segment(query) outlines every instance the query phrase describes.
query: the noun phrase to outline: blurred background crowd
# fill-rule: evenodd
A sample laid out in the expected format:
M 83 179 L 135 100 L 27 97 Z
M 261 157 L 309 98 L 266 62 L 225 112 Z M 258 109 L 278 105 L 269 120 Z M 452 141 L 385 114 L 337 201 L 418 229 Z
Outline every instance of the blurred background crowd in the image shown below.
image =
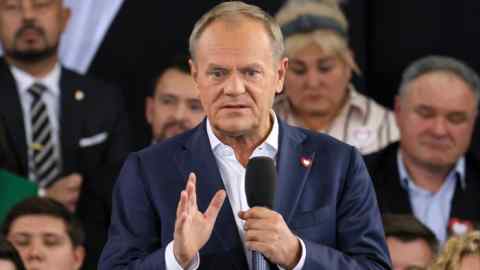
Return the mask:
M 205 116 L 195 83 L 189 73 L 188 37 L 196 20 L 205 12 L 222 1 L 42 0 L 0 0 L 0 42 L 3 54 L 0 65 L 0 219 L 2 236 L 0 242 L 0 269 L 95 269 L 105 241 L 110 220 L 112 188 L 127 154 L 164 140 L 197 126 Z M 276 98 L 274 108 L 276 115 L 289 124 L 325 133 L 354 146 L 362 153 L 376 190 L 379 208 L 384 216 L 385 234 L 394 269 L 480 269 L 480 123 L 478 114 L 480 95 L 480 67 L 478 15 L 480 2 L 428 0 L 424 1 L 327 0 L 247 1 L 268 11 L 281 26 L 289 63 L 284 89 Z

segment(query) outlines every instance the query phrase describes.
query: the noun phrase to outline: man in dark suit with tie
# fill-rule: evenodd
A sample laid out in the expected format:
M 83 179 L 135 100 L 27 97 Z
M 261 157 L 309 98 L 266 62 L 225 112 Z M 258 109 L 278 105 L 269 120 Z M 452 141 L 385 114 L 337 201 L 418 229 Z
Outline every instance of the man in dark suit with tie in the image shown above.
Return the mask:
M 480 79 L 474 71 L 463 63 L 453 58 L 437 56 L 428 56 L 413 62 L 404 72 L 395 105 L 395 113 L 401 136 L 399 143 L 392 144 L 376 153 L 366 156 L 366 163 L 373 180 L 382 213 L 405 214 L 412 214 L 433 231 L 441 243 L 448 239 L 449 227 L 455 219 L 465 224 L 480 220 L 480 178 L 479 161 L 467 151 L 471 140 L 480 96 Z
M 207 117 L 201 124 L 192 130 L 133 154 L 127 160 L 118 179 L 114 193 L 112 219 L 108 241 L 103 251 L 99 266 L 100 270 L 129 269 L 252 269 L 252 260 L 260 253 L 266 258 L 255 269 L 334 269 L 389 269 L 389 261 L 380 217 L 372 184 L 359 153 L 353 148 L 327 136 L 288 126 L 276 117 L 272 109 L 274 95 L 282 90 L 288 60 L 283 57 L 283 39 L 278 25 L 260 8 L 239 2 L 226 2 L 215 7 L 198 21 L 190 37 L 191 68 Z M 275 160 L 278 172 L 273 210 L 262 207 L 249 208 L 244 189 L 245 166 L 251 156 L 267 156 Z
M 62 67 L 58 61 L 57 50 L 60 37 L 68 21 L 70 11 L 63 5 L 63 0 L 35 1 L 0 1 L 0 39 L 6 58 L 0 62 L 0 116 L 5 122 L 7 136 L 12 139 L 13 158 L 20 161 L 20 173 L 38 184 L 45 195 L 61 202 L 71 211 L 77 213 L 82 220 L 87 232 L 87 268 L 92 268 L 98 259 L 99 252 L 106 238 L 106 229 L 109 223 L 111 192 L 117 169 L 128 152 L 128 130 L 122 96 L 116 89 L 98 81 L 81 76 Z

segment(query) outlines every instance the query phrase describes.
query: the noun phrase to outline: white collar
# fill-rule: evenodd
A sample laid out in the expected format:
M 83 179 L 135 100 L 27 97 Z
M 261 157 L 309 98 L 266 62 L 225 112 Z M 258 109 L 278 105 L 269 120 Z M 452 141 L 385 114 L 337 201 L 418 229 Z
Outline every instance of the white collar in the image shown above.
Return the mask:
M 47 91 L 55 96 L 59 96 L 60 88 L 59 86 L 60 82 L 61 68 L 58 62 L 51 71 L 46 75 L 41 78 L 37 78 L 24 71 L 13 65 L 10 65 L 10 69 L 13 76 L 17 84 L 17 89 L 18 87 L 19 92 L 23 94 L 25 92 L 35 83 L 40 83 L 44 85 L 47 89 Z
M 279 132 L 279 128 L 278 121 L 276 115 L 273 110 L 272 110 L 270 114 L 272 118 L 273 122 L 273 125 L 271 130 L 265 141 L 260 144 L 257 148 L 261 148 L 264 144 L 270 147 L 275 153 L 275 155 L 278 151 Z M 214 133 L 212 127 L 208 118 L 207 119 L 206 127 L 207 129 L 207 133 L 212 151 L 216 152 L 215 151 L 215 150 L 219 145 L 225 146 L 225 144 L 218 139 L 218 138 Z

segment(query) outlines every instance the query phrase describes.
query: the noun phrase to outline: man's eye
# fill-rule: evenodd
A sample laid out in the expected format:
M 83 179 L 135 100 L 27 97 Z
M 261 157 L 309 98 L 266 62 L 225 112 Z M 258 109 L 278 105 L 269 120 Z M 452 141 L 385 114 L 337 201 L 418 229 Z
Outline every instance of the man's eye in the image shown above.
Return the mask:
M 415 113 L 421 117 L 424 118 L 430 118 L 434 116 L 434 113 L 432 111 L 423 109 L 418 109 L 414 111 L 416 112 Z
M 7 0 L 2 3 L 3 8 L 7 10 L 12 10 L 19 9 L 21 6 L 20 1 L 16 0 Z
M 245 72 L 248 77 L 254 77 L 258 75 L 259 73 L 260 75 L 260 72 L 256 70 L 248 70 Z
M 213 70 L 209 72 L 209 75 L 217 79 L 220 78 L 222 78 L 226 73 L 225 71 L 221 70 Z
M 171 98 L 167 97 L 160 97 L 159 100 L 160 103 L 166 105 L 170 105 L 175 103 L 175 100 Z

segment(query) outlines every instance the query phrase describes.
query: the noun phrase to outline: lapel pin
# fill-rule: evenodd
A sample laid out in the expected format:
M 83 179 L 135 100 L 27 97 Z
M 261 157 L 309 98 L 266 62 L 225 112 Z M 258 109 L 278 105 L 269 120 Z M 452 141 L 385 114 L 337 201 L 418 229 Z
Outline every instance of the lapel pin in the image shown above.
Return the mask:
M 301 157 L 300 161 L 303 167 L 304 166 L 305 168 L 309 168 L 310 167 L 312 163 L 312 159 L 308 157 Z
M 83 100 L 85 96 L 84 92 L 80 90 L 76 90 L 74 96 L 77 101 L 79 101 Z

